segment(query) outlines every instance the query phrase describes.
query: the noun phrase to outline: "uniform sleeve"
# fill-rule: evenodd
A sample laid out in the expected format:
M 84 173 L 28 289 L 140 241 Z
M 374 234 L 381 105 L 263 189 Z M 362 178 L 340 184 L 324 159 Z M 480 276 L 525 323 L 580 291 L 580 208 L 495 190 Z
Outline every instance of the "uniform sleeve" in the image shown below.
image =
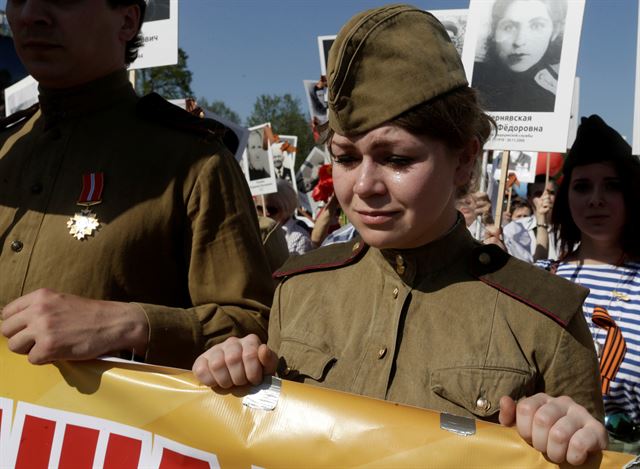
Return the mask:
M 279 355 L 280 344 L 281 340 L 281 296 L 283 283 L 281 283 L 276 290 L 273 300 L 273 303 L 270 315 L 268 329 L 268 344 L 269 348 Z
M 257 219 L 246 182 L 237 164 L 230 155 L 213 156 L 200 170 L 194 186 L 187 200 L 186 231 L 184 238 L 189 292 L 192 308 L 182 309 L 156 305 L 142 304 L 149 321 L 150 332 L 146 361 L 190 369 L 197 356 L 211 346 L 233 336 L 241 337 L 254 332 L 265 342 L 268 317 L 274 286 L 260 237 Z
M 565 395 L 569 396 L 575 401 L 586 408 L 597 419 L 604 422 L 604 411 L 600 383 L 599 367 L 593 343 L 581 308 L 573 317 L 566 329 L 562 331 L 557 347 L 550 361 L 549 368 L 544 375 L 545 387 L 544 392 L 554 397 Z

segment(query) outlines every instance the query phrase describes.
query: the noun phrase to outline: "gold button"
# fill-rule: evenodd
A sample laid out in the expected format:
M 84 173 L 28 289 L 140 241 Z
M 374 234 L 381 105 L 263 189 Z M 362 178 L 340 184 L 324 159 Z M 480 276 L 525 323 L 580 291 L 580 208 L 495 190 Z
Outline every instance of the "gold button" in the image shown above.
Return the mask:
M 485 265 L 489 265 L 491 262 L 491 257 L 488 253 L 484 252 L 479 255 L 478 260 L 481 264 Z
M 490 403 L 487 399 L 483 397 L 479 397 L 476 402 L 476 408 L 480 410 L 487 411 L 491 408 L 491 404 Z
M 404 265 L 404 260 L 402 256 L 401 255 L 397 255 L 396 258 L 396 264 L 400 266 L 400 265 Z
M 286 376 L 290 374 L 292 370 L 291 368 L 287 366 L 283 371 L 283 375 Z
M 357 251 L 360 247 L 360 242 L 357 242 L 353 245 L 352 250 L 353 252 Z
M 383 359 L 387 352 L 387 348 L 385 347 L 384 347 L 380 349 L 379 348 L 378 355 L 378 359 Z
M 405 266 L 403 265 L 397 265 L 396 270 L 396 272 L 400 275 L 404 274 L 405 270 Z
M 399 290 L 396 286 L 396 288 L 394 288 L 393 293 L 393 297 L 396 298 L 398 297 Z

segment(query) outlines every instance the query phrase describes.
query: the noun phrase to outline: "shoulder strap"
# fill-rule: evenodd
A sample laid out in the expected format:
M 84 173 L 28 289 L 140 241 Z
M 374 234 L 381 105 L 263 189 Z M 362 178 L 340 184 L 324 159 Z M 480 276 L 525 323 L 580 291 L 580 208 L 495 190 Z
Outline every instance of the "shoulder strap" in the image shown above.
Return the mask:
M 523 303 L 549 317 L 562 326 L 566 327 L 575 313 L 579 311 L 588 293 L 588 289 L 550 273 L 540 268 L 512 257 L 495 245 L 481 245 L 474 249 L 471 260 L 470 272 L 482 282 Z
M 350 242 L 344 243 L 338 243 L 319 248 L 301 256 L 291 256 L 284 265 L 273 274 L 274 278 L 279 279 L 310 272 L 337 268 L 358 262 L 369 248 L 361 239 L 357 238 Z

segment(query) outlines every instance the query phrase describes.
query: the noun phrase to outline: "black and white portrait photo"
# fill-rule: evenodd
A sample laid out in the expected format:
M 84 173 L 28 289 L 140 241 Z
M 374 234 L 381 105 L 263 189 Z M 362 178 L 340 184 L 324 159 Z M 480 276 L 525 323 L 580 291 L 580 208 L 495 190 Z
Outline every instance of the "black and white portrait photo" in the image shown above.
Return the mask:
M 170 18 L 170 0 L 147 0 L 147 5 L 145 15 L 145 23 L 161 20 L 165 20 Z
M 269 161 L 268 142 L 265 133 L 264 128 L 259 128 L 250 131 L 247 146 L 247 159 L 249 175 L 249 180 L 251 181 L 268 178 L 271 176 L 269 169 Z
M 304 80 L 303 82 L 305 89 L 305 93 L 310 113 L 311 121 L 317 124 L 321 124 L 327 121 L 328 117 L 328 105 L 326 97 L 327 89 L 327 85 L 326 81 Z
M 468 10 L 464 9 L 453 9 L 449 10 L 429 10 L 429 13 L 433 14 L 442 24 L 446 30 L 451 40 L 459 54 L 462 55 L 465 37 Z
M 484 44 L 476 45 L 476 58 L 473 69 L 472 86 L 478 90 L 484 106 L 488 111 L 511 112 L 553 112 L 555 107 L 560 60 L 563 42 L 567 8 L 567 0 L 494 0 L 491 5 L 490 20 L 487 24 L 488 28 L 478 37 L 485 37 Z

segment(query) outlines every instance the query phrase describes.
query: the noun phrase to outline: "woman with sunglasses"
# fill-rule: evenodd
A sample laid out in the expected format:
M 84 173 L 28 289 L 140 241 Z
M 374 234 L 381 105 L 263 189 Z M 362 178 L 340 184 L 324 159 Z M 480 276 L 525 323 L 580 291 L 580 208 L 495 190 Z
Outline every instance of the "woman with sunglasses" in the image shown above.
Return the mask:
M 444 28 L 431 14 L 408 5 L 390 5 L 361 13 L 344 25 L 330 51 L 328 67 L 330 145 L 336 198 L 361 237 L 351 242 L 330 246 L 290 260 L 275 275 L 281 280 L 271 312 L 268 344 L 261 344 L 255 335 L 228 341 L 198 357 L 192 369 L 204 384 L 223 388 L 261 381 L 263 374 L 276 372 L 287 379 L 518 427 L 520 434 L 553 461 L 583 462 L 589 453 L 606 446 L 606 431 L 598 419 L 603 415 L 595 353 L 581 309 L 586 290 L 512 258 L 497 247 L 475 242 L 455 208 L 456 197 L 466 192 L 478 155 L 492 128 L 492 120 L 479 108 L 474 90 L 468 87 L 461 61 Z

